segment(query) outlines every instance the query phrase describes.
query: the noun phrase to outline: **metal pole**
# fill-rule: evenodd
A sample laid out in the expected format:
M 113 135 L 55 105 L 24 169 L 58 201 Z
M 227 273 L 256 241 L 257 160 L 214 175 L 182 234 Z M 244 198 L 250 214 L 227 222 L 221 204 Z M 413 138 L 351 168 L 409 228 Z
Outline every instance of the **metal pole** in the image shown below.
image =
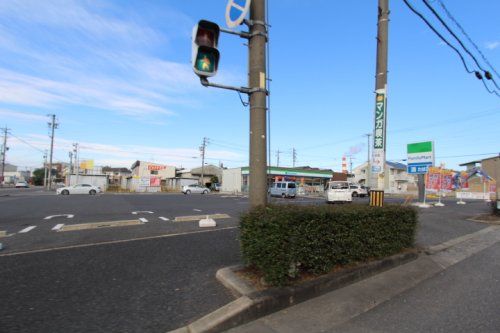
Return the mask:
M 204 136 L 203 141 L 201 148 L 202 158 L 201 176 L 201 185 L 204 186 L 204 167 L 205 161 L 204 163 L 205 157 L 205 152 L 207 140 L 206 136 L 205 138 Z
M 250 11 L 250 33 L 252 36 L 249 41 L 249 85 L 250 89 L 259 89 L 251 93 L 250 98 L 250 159 L 249 199 L 251 207 L 264 206 L 267 204 L 267 175 L 266 136 L 267 132 L 266 127 L 266 114 L 267 110 L 266 101 L 266 82 L 267 78 L 266 69 L 266 46 L 267 40 L 266 33 L 267 29 L 266 22 L 266 0 L 255 0 L 251 2 Z
M 49 163 L 48 182 L 48 189 L 51 190 L 52 186 L 52 169 L 53 155 L 54 135 L 54 131 L 57 125 L 55 121 L 55 113 L 49 116 L 51 116 L 51 123 L 48 124 L 51 126 L 51 137 L 50 156 Z
M 76 174 L 76 184 L 78 184 L 79 180 L 79 147 L 78 143 L 74 143 L 73 145 L 75 148 L 74 147 L 75 156 Z
M 378 18 L 377 41 L 376 77 L 376 90 L 386 89 L 387 83 L 388 46 L 388 33 L 389 11 L 389 7 L 388 0 L 378 0 Z M 377 187 L 379 190 L 384 190 L 384 188 L 388 187 L 389 179 L 389 169 L 388 171 L 385 164 L 386 156 L 386 149 L 387 145 L 386 138 L 387 106 L 384 102 L 385 112 L 384 119 L 385 123 L 384 124 L 383 143 L 384 157 L 382 163 L 382 171 L 384 174 L 384 184 L 381 189 L 379 188 L 377 180 Z
M 281 151 L 278 149 L 276 154 L 277 156 L 277 167 L 279 167 L 279 163 L 280 155 Z

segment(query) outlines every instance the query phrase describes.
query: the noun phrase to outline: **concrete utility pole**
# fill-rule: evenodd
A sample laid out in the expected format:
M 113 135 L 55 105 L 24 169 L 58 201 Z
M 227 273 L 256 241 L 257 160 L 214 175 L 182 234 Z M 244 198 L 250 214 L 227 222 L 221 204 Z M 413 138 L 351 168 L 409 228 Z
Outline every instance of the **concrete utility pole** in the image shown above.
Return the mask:
M 10 130 L 6 127 L 2 129 L 4 133 L 3 143 L 2 148 L 2 167 L 0 180 L 0 184 L 4 184 L 5 163 L 6 157 L 6 153 L 8 149 L 7 144 L 7 138 L 8 130 Z
M 277 161 L 277 167 L 279 167 L 280 158 L 280 154 L 283 153 L 278 149 L 276 153 Z
M 370 162 L 371 158 L 370 153 L 370 138 L 371 134 L 369 133 L 364 135 L 367 137 L 367 163 L 366 176 L 366 180 L 365 184 L 366 186 L 370 186 L 371 172 L 371 167 Z
M 251 207 L 262 206 L 267 205 L 267 165 L 266 146 L 267 140 L 266 135 L 267 131 L 266 112 L 267 114 L 266 97 L 267 78 L 266 65 L 266 45 L 267 41 L 266 4 L 266 0 L 252 0 L 250 7 L 250 31 L 251 37 L 249 41 L 249 89 L 256 89 L 250 95 L 250 154 L 249 158 L 250 162 L 249 199 Z
M 74 184 L 78 184 L 79 180 L 79 144 L 77 143 L 73 143 L 73 147 L 74 147 L 73 151 L 75 158 L 74 156 L 76 169 L 75 175 L 76 173 L 76 183 Z
M 200 146 L 200 150 L 202 159 L 201 174 L 201 185 L 204 186 L 204 171 L 205 157 L 206 147 L 209 142 L 209 139 L 205 137 L 203 139 L 202 145 Z
M 71 151 L 68 153 L 70 162 L 69 165 L 69 173 L 68 171 L 69 177 L 69 181 L 67 183 L 70 187 L 71 183 L 71 176 L 73 168 L 73 152 Z
M 388 61 L 388 34 L 389 12 L 389 0 L 378 0 L 378 15 L 377 48 L 376 71 L 376 84 L 375 88 L 377 93 L 377 97 L 379 97 L 378 92 L 383 91 L 383 97 L 386 98 L 387 75 Z M 385 166 L 386 156 L 385 157 L 387 144 L 386 139 L 387 107 L 385 99 L 384 101 L 384 115 L 382 133 L 382 137 L 377 131 L 377 127 L 375 124 L 374 133 L 374 151 L 383 149 L 383 154 L 381 160 L 381 173 L 384 173 L 384 185 L 380 189 L 378 183 L 378 173 L 376 176 L 376 182 L 374 187 L 380 190 L 384 190 L 388 185 L 389 176 Z M 377 144 L 379 138 L 382 138 L 382 147 Z M 379 101 L 375 101 L 377 106 Z M 377 114 L 375 113 L 375 119 Z
M 292 150 L 292 156 L 293 166 L 294 168 L 296 164 L 297 152 L 296 154 L 296 150 L 294 147 Z
M 52 117 L 51 118 L 51 122 L 47 123 L 51 129 L 51 137 L 50 135 L 51 141 L 50 151 L 49 168 L 48 185 L 48 189 L 51 190 L 52 186 L 52 170 L 53 154 L 54 136 L 54 132 L 57 127 L 58 127 L 58 123 L 56 123 L 56 116 L 57 115 L 53 114 L 48 116 Z
M 45 190 L 47 186 L 47 157 L 48 153 L 46 149 L 44 152 L 43 158 L 44 160 L 43 164 L 44 166 L 44 173 L 43 184 Z

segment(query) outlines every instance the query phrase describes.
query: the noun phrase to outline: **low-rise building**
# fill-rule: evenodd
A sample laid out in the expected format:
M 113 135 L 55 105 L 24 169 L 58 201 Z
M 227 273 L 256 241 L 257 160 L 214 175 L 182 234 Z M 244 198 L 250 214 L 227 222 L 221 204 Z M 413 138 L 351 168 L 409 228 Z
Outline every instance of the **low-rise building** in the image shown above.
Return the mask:
M 470 171 L 475 168 L 479 168 L 495 181 L 495 185 L 497 198 L 500 198 L 500 188 L 499 184 L 500 180 L 500 153 L 499 155 L 479 160 L 476 160 L 460 164 L 460 166 L 466 166 L 466 171 Z M 470 191 L 483 192 L 484 188 L 483 179 L 476 177 L 468 180 Z
M 161 185 L 166 185 L 167 179 L 175 178 L 176 174 L 176 168 L 173 166 L 143 161 L 135 161 L 131 168 L 131 175 L 127 177 L 124 183 L 122 186 L 131 191 L 138 192 L 161 192 Z
M 11 185 L 16 183 L 17 182 L 24 181 L 29 182 L 31 174 L 31 172 L 27 170 L 18 170 L 18 167 L 14 165 L 6 163 L 5 165 L 5 169 L 3 173 L 4 178 L 3 180 L 3 184 L 7 185 Z M 2 166 L 0 163 L 0 176 L 2 173 Z M 2 180 L 0 178 L 0 184 L 2 184 Z
M 121 185 L 123 180 L 131 176 L 132 172 L 128 169 L 124 167 L 118 168 L 114 168 L 107 166 L 106 166 L 102 168 L 103 175 L 104 174 L 108 176 L 108 184 L 110 185 L 119 186 Z
M 383 188 L 388 193 L 404 193 L 417 191 L 417 180 L 416 176 L 407 173 L 407 167 L 405 164 L 396 162 L 387 161 L 385 166 L 388 171 L 389 179 L 386 181 L 383 173 L 378 174 L 377 181 L 377 188 Z M 352 172 L 353 176 L 350 181 L 363 185 L 367 185 L 367 162 L 366 162 L 354 168 Z

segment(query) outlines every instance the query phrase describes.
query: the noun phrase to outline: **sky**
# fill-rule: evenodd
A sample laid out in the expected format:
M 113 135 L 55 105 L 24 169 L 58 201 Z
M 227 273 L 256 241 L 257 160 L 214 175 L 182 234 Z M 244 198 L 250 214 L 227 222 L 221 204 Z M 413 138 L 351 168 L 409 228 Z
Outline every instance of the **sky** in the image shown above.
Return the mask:
M 50 147 L 48 113 L 57 115 L 58 127 L 55 131 L 54 162 L 68 162 L 73 143 L 79 143 L 81 160 L 92 159 L 99 166 L 129 167 L 136 159 L 183 167 L 195 167 L 201 164 L 199 147 L 204 137 L 210 138 L 206 153 L 208 163 L 234 167 L 248 165 L 249 113 L 236 92 L 201 86 L 191 67 L 191 30 L 198 20 L 207 19 L 225 27 L 226 0 L 153 0 L 149 1 L 103 0 L 0 0 L 0 127 L 9 127 L 7 162 L 23 168 L 41 167 L 44 150 Z M 292 149 L 297 149 L 296 165 L 341 170 L 341 157 L 349 153 L 355 166 L 367 160 L 367 144 L 365 134 L 373 131 L 376 41 L 377 1 L 269 0 L 270 48 L 269 76 L 271 80 L 270 116 L 271 164 L 276 166 L 278 149 L 280 166 L 292 166 Z M 500 97 L 487 92 L 480 80 L 465 71 L 459 57 L 399 0 L 390 2 L 388 84 L 387 160 L 398 161 L 405 159 L 407 143 L 432 140 L 435 145 L 436 163 L 457 169 L 461 163 L 498 154 L 500 150 Z M 441 0 L 495 69 L 500 73 L 500 27 L 497 16 L 500 11 L 500 2 L 492 0 Z M 218 74 L 210 81 L 237 86 L 247 86 L 247 50 L 244 39 L 222 33 L 218 42 L 221 55 Z M 431 3 L 479 60 L 483 61 L 479 54 L 442 9 L 438 0 Z M 410 1 L 449 40 L 458 45 L 419 0 Z M 463 52 L 467 64 L 472 67 L 474 61 Z M 500 77 L 492 71 L 499 85 Z

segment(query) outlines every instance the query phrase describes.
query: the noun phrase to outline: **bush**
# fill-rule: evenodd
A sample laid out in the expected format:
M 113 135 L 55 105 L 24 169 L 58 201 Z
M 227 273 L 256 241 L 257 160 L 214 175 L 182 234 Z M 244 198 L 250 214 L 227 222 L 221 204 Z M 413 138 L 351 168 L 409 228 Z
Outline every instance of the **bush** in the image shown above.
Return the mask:
M 319 274 L 328 272 L 338 265 L 343 265 L 360 261 L 390 256 L 413 246 L 417 222 L 417 212 L 410 207 L 397 206 L 375 207 L 352 205 L 338 207 L 326 206 L 272 205 L 253 209 L 241 217 L 241 250 L 246 264 L 253 266 L 262 272 L 267 283 L 274 285 L 286 285 L 300 272 Z

